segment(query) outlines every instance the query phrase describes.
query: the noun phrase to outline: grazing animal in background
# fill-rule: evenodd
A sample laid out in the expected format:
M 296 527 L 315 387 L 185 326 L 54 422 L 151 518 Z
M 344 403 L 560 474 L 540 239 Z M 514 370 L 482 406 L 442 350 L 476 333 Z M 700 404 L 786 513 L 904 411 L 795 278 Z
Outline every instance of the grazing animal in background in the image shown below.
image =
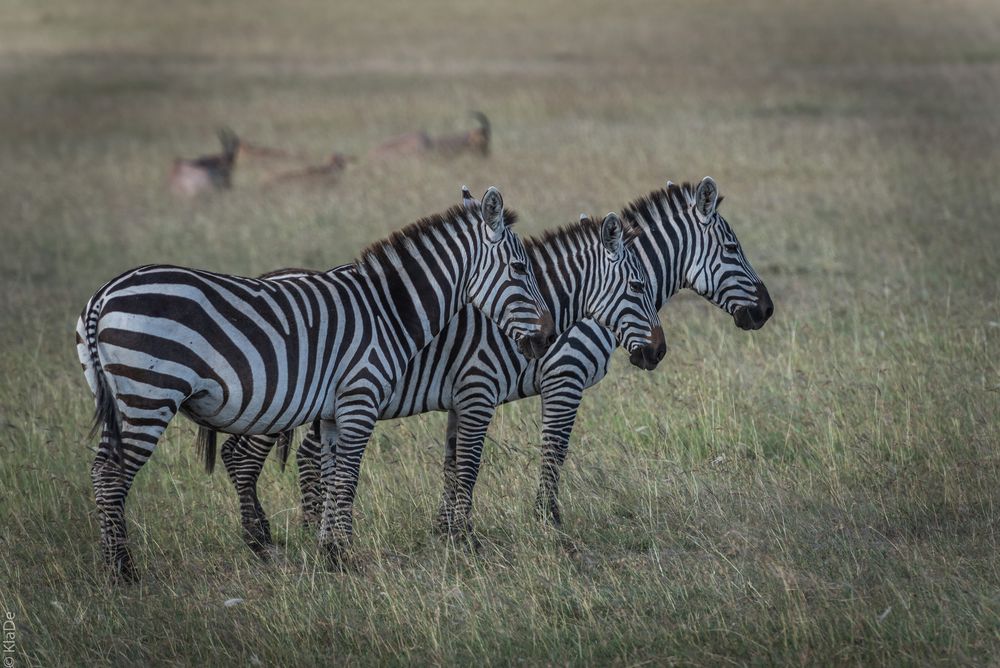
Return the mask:
M 452 157 L 462 153 L 477 153 L 485 157 L 489 156 L 492 130 L 490 122 L 483 112 L 474 111 L 470 113 L 479 123 L 479 127 L 466 132 L 434 137 L 423 131 L 407 133 L 387 140 L 372 150 L 370 155 L 374 158 L 383 158 L 435 154 L 448 157 Z
M 240 140 L 234 132 L 226 127 L 218 131 L 219 140 L 222 146 L 222 153 L 203 156 L 192 160 L 175 159 L 169 178 L 171 190 L 178 196 L 190 198 L 203 193 L 229 189 L 232 184 L 232 178 L 240 148 Z
M 327 162 L 321 165 L 307 167 L 280 173 L 269 179 L 265 185 L 275 185 L 293 182 L 307 184 L 311 183 L 331 185 L 337 182 L 341 174 L 346 168 L 348 164 L 357 161 L 354 157 L 335 152 L 330 157 Z
M 540 357 L 554 339 L 552 316 L 544 307 L 522 243 L 510 228 L 500 192 L 492 187 L 475 207 L 459 206 L 411 225 L 370 246 L 347 269 L 282 279 L 261 280 L 155 264 L 128 271 L 103 286 L 88 302 L 77 323 L 77 352 L 96 402 L 95 425 L 103 430 L 92 472 L 104 560 L 122 578 L 136 575 L 126 543 L 124 503 L 135 474 L 150 457 L 168 423 L 180 411 L 200 426 L 200 441 L 208 462 L 214 461 L 215 431 L 242 434 L 279 433 L 319 419 L 324 500 L 318 540 L 333 563 L 339 563 L 353 532 L 352 510 L 362 456 L 381 407 L 405 371 L 409 360 L 438 334 L 453 316 L 470 304 L 486 313 L 526 356 Z
M 449 411 L 444 464 L 445 489 L 437 524 L 446 531 L 466 521 L 470 501 L 468 495 L 479 465 L 478 446 L 494 412 L 491 396 L 499 396 L 502 403 L 541 394 L 543 431 L 542 461 L 536 507 L 539 516 L 561 526 L 557 486 L 583 391 L 604 379 L 617 343 L 616 336 L 594 320 L 584 319 L 566 327 L 562 275 L 536 257 L 544 247 L 531 242 L 527 247 L 534 260 L 539 287 L 562 333 L 546 355 L 531 361 L 518 354 L 494 325 L 470 308 L 462 310 L 429 345 L 414 358 L 381 415 L 386 418 L 439 410 Z M 644 266 L 654 305 L 659 310 L 679 289 L 690 288 L 731 315 L 739 328 L 750 331 L 762 327 L 774 312 L 771 297 L 745 255 L 735 233 L 716 208 L 721 200 L 714 180 L 706 176 L 697 186 L 671 184 L 631 203 L 621 213 L 626 223 L 639 229 L 633 248 Z M 308 524 L 318 522 L 320 506 L 319 442 L 315 426 L 304 439 L 297 453 L 304 518 Z M 221 454 L 228 469 L 239 461 L 241 498 L 248 480 L 255 480 L 275 436 L 228 439 Z M 642 358 L 633 351 L 630 361 L 642 365 Z
M 664 338 L 642 263 L 632 248 L 634 235 L 613 212 L 599 224 L 585 217 L 578 223 L 526 241 L 525 247 L 532 262 L 542 295 L 555 318 L 557 334 L 585 317 L 612 331 L 615 339 L 631 353 L 634 365 L 653 370 L 666 351 Z M 518 372 L 531 363 L 502 337 L 479 337 L 475 331 L 461 330 L 456 337 L 438 338 L 418 356 L 434 363 L 407 370 L 379 415 L 379 420 L 403 417 L 439 406 L 449 411 L 449 459 L 447 495 L 436 525 L 444 532 L 471 537 L 471 501 L 481 456 L 483 440 L 496 406 L 507 400 Z M 222 460 L 239 496 L 244 540 L 257 553 L 272 544 L 269 523 L 258 499 L 256 483 L 276 436 L 231 436 L 222 447 Z M 309 521 L 319 518 L 319 469 L 312 455 L 299 459 L 302 466 L 304 501 Z M 283 434 L 282 459 L 286 459 L 288 434 Z M 417 397 L 438 397 L 432 407 Z M 294 269 L 284 275 L 299 276 L 302 270 Z M 280 271 L 269 275 L 281 277 Z
M 304 161 L 307 159 L 303 155 L 282 149 L 264 146 L 260 144 L 250 142 L 242 139 L 239 144 L 238 157 L 241 161 L 248 159 L 271 159 L 289 161 Z

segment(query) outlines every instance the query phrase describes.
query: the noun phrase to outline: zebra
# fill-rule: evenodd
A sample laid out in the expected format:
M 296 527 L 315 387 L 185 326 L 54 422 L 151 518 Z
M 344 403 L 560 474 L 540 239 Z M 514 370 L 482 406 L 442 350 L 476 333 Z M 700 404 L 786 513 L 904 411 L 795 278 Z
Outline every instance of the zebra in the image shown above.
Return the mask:
M 486 385 L 502 403 L 541 394 L 542 409 L 542 457 L 535 511 L 539 518 L 561 528 L 562 520 L 558 497 L 559 480 L 583 391 L 604 379 L 617 343 L 614 335 L 594 320 L 583 319 L 563 330 L 546 355 L 531 361 L 518 354 L 494 326 L 470 309 L 465 309 L 412 361 L 381 417 L 400 417 L 435 410 L 448 410 L 444 471 L 445 488 L 436 522 L 439 532 L 471 527 L 455 516 L 455 504 L 478 472 L 480 445 L 494 409 L 487 401 L 466 405 L 467 389 Z M 626 223 L 639 229 L 634 249 L 646 271 L 655 308 L 659 310 L 678 291 L 688 287 L 732 316 L 735 324 L 743 330 L 759 330 L 773 314 L 773 303 L 766 287 L 752 268 L 733 230 L 717 208 L 721 200 L 716 182 L 709 176 L 696 185 L 667 183 L 666 187 L 632 201 L 621 213 Z M 318 439 L 314 428 L 303 440 L 297 453 L 304 522 L 312 526 L 319 518 Z M 251 439 L 229 439 L 222 449 L 227 469 L 240 465 L 242 479 L 255 478 L 276 438 L 256 436 Z M 537 279 L 559 329 L 564 323 L 564 306 L 555 299 L 550 277 L 536 260 Z M 472 500 L 463 497 L 461 511 L 468 513 Z M 460 473 L 467 483 L 459 490 L 454 484 Z M 642 365 L 642 359 L 632 352 L 631 363 Z M 528 244 L 529 255 L 537 253 L 537 247 Z M 283 462 L 288 450 L 280 449 Z
M 578 223 L 545 233 L 541 238 L 527 240 L 525 246 L 550 311 L 554 314 L 557 333 L 582 318 L 590 318 L 614 333 L 618 342 L 635 355 L 633 362 L 651 371 L 665 354 L 666 348 L 656 309 L 648 292 L 645 270 L 632 248 L 636 232 L 625 226 L 617 214 L 609 213 L 600 224 L 583 215 Z M 464 420 L 475 428 L 454 443 L 461 456 L 455 458 L 471 465 L 448 473 L 452 485 L 461 485 L 457 515 L 466 519 L 462 533 L 470 536 L 468 517 L 480 457 L 479 450 L 494 409 L 508 396 L 502 380 L 493 379 L 493 374 L 509 375 L 524 365 L 525 359 L 503 341 L 491 340 L 484 345 L 471 336 L 463 341 L 455 340 L 437 352 L 445 354 L 454 369 L 476 368 L 476 380 L 462 387 L 459 402 L 464 408 Z M 264 461 L 276 440 L 281 442 L 282 462 L 287 455 L 288 433 L 275 436 L 231 436 L 222 447 L 222 460 L 239 496 L 243 539 L 254 552 L 266 559 L 272 542 L 269 524 L 255 489 Z M 423 393 L 437 391 L 447 396 L 449 382 L 455 388 L 457 379 L 446 374 L 429 377 L 427 364 L 405 374 L 402 387 L 411 387 L 422 380 L 436 387 L 422 386 Z M 380 419 L 401 417 L 412 413 L 396 393 L 380 415 Z M 460 523 L 450 503 L 440 521 L 453 533 L 458 533 Z M 319 469 L 308 469 L 313 478 L 304 488 L 310 495 L 319 484 Z M 308 270 L 288 269 L 265 275 L 274 278 L 300 275 Z M 425 349 L 419 356 L 427 360 L 430 351 Z M 311 498 L 305 505 L 309 509 L 315 504 Z
M 114 574 L 128 580 L 137 576 L 126 542 L 124 503 L 135 474 L 149 458 L 169 421 L 180 411 L 199 425 L 200 443 L 207 453 L 214 450 L 216 430 L 244 434 L 275 433 L 319 419 L 325 496 L 318 540 L 333 564 L 339 563 L 353 532 L 352 510 L 361 459 L 380 407 L 404 373 L 408 360 L 429 343 L 467 303 L 481 310 L 529 357 L 541 356 L 554 339 L 552 316 L 544 306 L 525 249 L 511 227 L 517 217 L 504 210 L 501 192 L 491 187 L 481 200 L 418 221 L 369 246 L 350 268 L 280 280 L 258 280 L 166 265 L 150 265 L 129 270 L 106 284 L 87 303 L 77 324 L 77 349 L 86 380 L 96 400 L 95 427 L 103 431 L 91 473 L 100 524 L 102 555 Z

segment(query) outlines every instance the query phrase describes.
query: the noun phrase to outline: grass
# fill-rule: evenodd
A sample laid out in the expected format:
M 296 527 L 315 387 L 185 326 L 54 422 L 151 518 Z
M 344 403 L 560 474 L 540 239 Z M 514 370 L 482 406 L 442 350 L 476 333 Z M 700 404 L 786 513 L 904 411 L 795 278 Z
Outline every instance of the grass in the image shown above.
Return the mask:
M 1000 8 L 984 0 L 820 4 L 779 1 L 672 3 L 365 3 L 127 3 L 91 0 L 87 4 L 12 2 L 0 9 L 0 342 L 0 604 L 15 615 L 17 665 L 131 663 L 245 665 L 348 661 L 365 664 L 987 664 L 1000 655 L 1000 452 L 1000 264 L 999 260 Z M 522 235 L 615 208 L 665 182 L 715 176 L 726 199 L 723 210 L 775 299 L 776 316 L 763 330 L 748 335 L 690 292 L 676 297 L 662 313 L 671 351 L 659 371 L 645 375 L 618 358 L 612 374 L 585 397 L 564 478 L 565 535 L 538 527 L 531 516 L 538 467 L 539 411 L 534 399 L 499 410 L 477 490 L 476 520 L 486 548 L 477 558 L 429 534 L 439 490 L 444 419 L 433 414 L 380 425 L 364 461 L 357 510 L 356 572 L 330 575 L 300 525 L 294 472 L 267 465 L 260 490 L 282 549 L 274 564 L 258 565 L 239 539 L 237 501 L 224 476 L 205 477 L 195 458 L 192 425 L 179 419 L 139 476 L 129 502 L 131 541 L 144 580 L 134 587 L 109 587 L 101 571 L 89 481 L 91 402 L 75 356 L 72 328 L 86 298 L 112 275 L 143 262 L 172 262 L 249 275 L 284 266 L 332 267 L 394 228 L 458 201 L 460 185 L 498 185 L 522 217 Z M 424 127 L 437 133 L 463 127 L 472 108 L 484 109 L 495 123 L 495 154 L 488 160 L 360 162 L 333 188 L 259 189 L 267 165 L 242 165 L 233 192 L 191 203 L 174 201 L 164 185 L 171 158 L 213 151 L 214 127 L 227 123 L 249 138 L 323 157 L 333 149 L 360 154 L 392 134 Z

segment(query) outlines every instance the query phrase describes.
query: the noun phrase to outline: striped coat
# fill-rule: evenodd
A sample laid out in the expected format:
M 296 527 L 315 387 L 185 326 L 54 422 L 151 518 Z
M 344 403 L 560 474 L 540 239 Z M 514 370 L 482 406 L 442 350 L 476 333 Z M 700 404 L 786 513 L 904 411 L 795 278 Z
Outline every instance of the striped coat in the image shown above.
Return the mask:
M 215 429 L 240 434 L 267 434 L 319 420 L 321 469 L 326 481 L 319 540 L 336 561 L 352 535 L 352 510 L 361 457 L 381 406 L 405 372 L 409 360 L 438 335 L 450 318 L 469 303 L 487 315 L 529 356 L 542 354 L 552 339 L 552 317 L 544 308 L 522 244 L 509 227 L 499 192 L 491 188 L 482 200 L 418 222 L 369 247 L 355 264 L 343 270 L 275 280 L 250 279 L 158 264 L 131 270 L 109 282 L 89 300 L 76 327 L 78 355 L 97 404 L 97 422 L 103 431 L 92 473 L 100 521 L 104 558 L 117 574 L 133 575 L 123 516 L 125 499 L 137 470 L 148 460 L 169 421 L 180 411 L 199 424 L 208 444 Z
M 541 394 L 542 400 L 543 438 L 542 464 L 536 506 L 539 513 L 557 525 L 562 521 L 558 501 L 559 476 L 583 391 L 605 377 L 618 339 L 600 323 L 583 317 L 573 296 L 565 290 L 566 271 L 546 271 L 548 254 L 543 243 L 528 242 L 527 248 L 536 270 L 539 286 L 560 334 L 546 355 L 532 361 L 521 355 L 491 323 L 471 309 L 465 309 L 412 361 L 379 417 L 386 420 L 440 409 L 449 413 L 444 462 L 445 488 L 437 521 L 440 529 L 467 528 L 471 497 L 485 432 L 497 404 Z M 731 227 L 718 211 L 719 197 L 715 181 L 707 177 L 696 186 L 671 184 L 627 205 L 621 217 L 639 230 L 633 248 L 647 275 L 654 306 L 658 310 L 677 291 L 689 287 L 731 315 L 740 329 L 758 329 L 773 315 L 773 305 L 769 293 L 747 259 Z M 223 446 L 223 460 L 241 498 L 245 527 L 257 527 L 256 539 L 270 539 L 254 485 L 263 462 L 275 441 L 274 437 L 232 438 Z M 318 521 L 320 484 L 315 430 L 310 432 L 297 451 L 304 517 L 307 522 Z M 642 349 L 630 351 L 633 364 L 644 365 Z
M 586 317 L 611 331 L 626 349 L 635 353 L 637 364 L 652 370 L 665 353 L 664 339 L 644 269 L 633 248 L 635 233 L 626 231 L 617 214 L 609 214 L 599 226 L 587 218 L 526 244 L 546 302 L 555 317 L 557 332 Z M 407 371 L 381 411 L 380 418 L 399 417 L 436 409 L 460 411 L 460 419 L 475 427 L 476 433 L 457 435 L 453 470 L 447 471 L 451 483 L 459 490 L 442 509 L 440 524 L 447 531 L 467 531 L 483 436 L 496 406 L 507 398 L 511 389 L 504 384 L 516 376 L 527 360 L 501 336 L 493 337 L 486 326 L 473 333 L 462 327 L 448 326 L 447 335 L 438 337 L 414 359 L 420 361 Z M 256 479 L 274 438 L 233 437 L 224 445 L 222 457 L 240 495 L 244 538 L 255 551 L 262 551 L 271 541 L 267 519 L 256 495 Z M 303 488 L 312 495 L 319 486 L 319 471 L 311 457 L 301 460 L 304 474 L 313 478 Z M 305 506 L 318 518 L 318 496 L 310 496 Z M 300 269 L 271 275 L 300 276 Z M 464 310 L 458 317 L 460 322 L 467 322 Z

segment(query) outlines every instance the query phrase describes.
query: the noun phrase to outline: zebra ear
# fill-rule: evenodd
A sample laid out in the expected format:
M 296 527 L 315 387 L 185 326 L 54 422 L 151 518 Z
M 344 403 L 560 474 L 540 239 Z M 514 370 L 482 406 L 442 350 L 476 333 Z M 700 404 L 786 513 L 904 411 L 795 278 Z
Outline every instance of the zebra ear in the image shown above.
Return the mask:
M 706 224 L 715 212 L 718 201 L 718 190 L 715 181 L 710 177 L 706 175 L 699 184 L 695 194 L 695 207 L 702 220 Z
M 483 219 L 494 233 L 498 234 L 503 231 L 505 225 L 503 215 L 503 200 L 499 190 L 494 187 L 490 187 L 486 192 L 483 197 L 481 206 Z
M 465 210 L 478 215 L 480 211 L 480 202 L 474 198 L 467 186 L 463 185 L 461 190 L 463 199 L 462 203 Z
M 620 258 L 624 248 L 623 231 L 623 224 L 617 214 L 610 212 L 604 219 L 601 226 L 601 240 L 606 250 L 614 260 Z

